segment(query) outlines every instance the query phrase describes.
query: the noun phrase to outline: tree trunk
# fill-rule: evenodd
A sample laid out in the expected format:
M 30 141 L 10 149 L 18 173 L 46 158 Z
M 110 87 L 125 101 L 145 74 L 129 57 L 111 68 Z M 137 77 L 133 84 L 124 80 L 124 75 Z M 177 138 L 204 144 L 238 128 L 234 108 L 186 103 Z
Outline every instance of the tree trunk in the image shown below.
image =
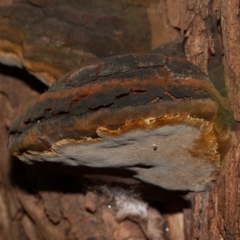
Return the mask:
M 9 127 L 14 118 L 20 115 L 27 105 L 59 78 L 71 70 L 85 66 L 103 57 L 134 52 L 147 52 L 161 44 L 176 39 L 183 40 L 185 54 L 188 59 L 208 74 L 218 91 L 230 102 L 235 121 L 233 129 L 231 146 L 227 146 L 219 176 L 216 182 L 211 183 L 206 191 L 197 193 L 187 193 L 188 200 L 183 199 L 178 193 L 146 187 L 145 191 L 154 192 L 157 198 L 146 198 L 151 210 L 160 212 L 161 220 L 162 238 L 171 240 L 178 239 L 240 239 L 238 206 L 239 198 L 239 163 L 240 143 L 238 123 L 240 119 L 239 110 L 239 87 L 238 80 L 240 75 L 239 40 L 239 2 L 235 0 L 209 0 L 179 1 L 167 0 L 129 0 L 110 2 L 106 0 L 81 3 L 64 0 L 59 1 L 21 0 L 2 0 L 0 4 L 0 61 L 4 64 L 0 65 L 0 147 L 1 151 L 0 172 L 0 239 L 8 240 L 77 239 L 148 239 L 138 223 L 129 219 L 119 222 L 114 219 L 115 214 L 110 195 L 104 196 L 94 189 L 87 188 L 78 171 L 51 164 L 47 165 L 39 164 L 29 166 L 9 156 L 7 147 Z M 7 65 L 24 67 L 26 71 Z
M 239 90 L 238 81 L 240 72 L 238 67 L 240 60 L 238 53 L 240 45 L 237 40 L 239 36 L 239 23 L 238 18 L 239 2 L 234 0 L 232 1 L 210 1 L 194 1 L 196 5 L 188 6 L 189 15 L 187 25 L 187 41 L 185 51 L 189 60 L 193 62 L 209 74 L 211 80 L 223 95 L 227 95 L 222 81 L 224 76 L 227 92 L 235 120 L 235 127 L 233 133 L 233 138 L 230 149 L 224 157 L 219 178 L 215 183 L 212 183 L 207 191 L 194 194 L 191 196 L 192 208 L 185 211 L 185 221 L 188 227 L 185 232 L 186 234 L 186 239 L 239 239 L 240 235 L 238 207 L 239 205 L 239 144 L 240 140 L 238 135 L 239 129 Z M 203 43 L 199 46 L 199 40 Z

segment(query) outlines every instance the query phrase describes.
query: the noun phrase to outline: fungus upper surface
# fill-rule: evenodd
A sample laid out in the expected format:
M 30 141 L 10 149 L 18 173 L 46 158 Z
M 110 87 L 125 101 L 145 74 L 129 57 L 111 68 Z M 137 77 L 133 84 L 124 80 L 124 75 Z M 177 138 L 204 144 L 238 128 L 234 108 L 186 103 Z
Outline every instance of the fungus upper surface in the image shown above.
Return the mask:
M 40 161 L 57 162 L 74 166 L 81 165 L 100 168 L 105 167 L 125 168 L 134 172 L 135 177 L 143 181 L 169 189 L 199 191 L 204 189 L 210 181 L 216 178 L 219 170 L 221 154 L 221 147 L 227 140 L 229 136 L 230 124 L 227 115 L 228 111 L 222 98 L 203 72 L 186 60 L 175 57 L 168 57 L 154 54 L 146 55 L 126 55 L 109 58 L 90 66 L 71 72 L 63 77 L 38 99 L 38 101 L 29 107 L 28 111 L 15 121 L 11 128 L 9 146 L 11 153 L 26 162 Z
M 38 0 L 29 1 L 19 0 L 11 0 L 7 6 L 1 6 L 0 11 L 0 62 L 8 65 L 21 67 L 25 68 L 36 77 L 49 86 L 64 74 L 77 67 L 78 68 L 91 64 L 101 58 L 114 55 L 127 53 L 131 51 L 136 52 L 145 52 L 150 50 L 151 44 L 151 30 L 147 13 L 146 2 L 138 2 L 136 7 L 125 0 L 110 4 L 106 1 L 92 0 L 90 5 L 88 1 L 75 1 L 63 0 L 54 2 Z

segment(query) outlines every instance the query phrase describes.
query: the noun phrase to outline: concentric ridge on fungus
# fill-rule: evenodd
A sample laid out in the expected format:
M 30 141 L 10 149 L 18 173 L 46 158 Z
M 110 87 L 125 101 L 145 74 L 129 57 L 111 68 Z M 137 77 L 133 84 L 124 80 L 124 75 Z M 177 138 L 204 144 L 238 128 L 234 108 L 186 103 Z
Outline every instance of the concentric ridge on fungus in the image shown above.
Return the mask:
M 103 61 L 70 73 L 63 77 L 46 92 L 39 97 L 38 101 L 29 107 L 28 111 L 15 121 L 11 129 L 11 138 L 9 145 L 11 153 L 26 162 L 42 161 L 59 162 L 69 165 L 80 165 L 98 168 L 105 167 L 124 168 L 133 172 L 135 178 L 169 189 L 198 191 L 204 189 L 209 181 L 215 179 L 219 171 L 220 161 L 222 150 L 227 143 L 230 135 L 230 119 L 225 101 L 210 82 L 205 74 L 189 62 L 183 59 L 152 54 L 146 55 L 127 55 L 108 58 Z

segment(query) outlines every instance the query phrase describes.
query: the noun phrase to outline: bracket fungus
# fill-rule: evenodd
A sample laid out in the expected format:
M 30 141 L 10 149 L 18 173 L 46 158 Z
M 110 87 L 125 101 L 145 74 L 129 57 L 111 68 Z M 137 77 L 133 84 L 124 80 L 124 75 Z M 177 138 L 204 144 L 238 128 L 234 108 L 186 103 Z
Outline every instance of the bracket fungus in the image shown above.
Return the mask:
M 227 104 L 205 75 L 199 68 L 182 58 L 165 56 L 158 54 L 148 54 L 144 55 L 126 55 L 107 58 L 97 63 L 69 73 L 54 84 L 19 118 L 11 126 L 9 146 L 11 154 L 28 163 L 36 161 L 56 162 L 74 166 L 85 166 L 97 168 L 111 168 L 126 169 L 132 171 L 136 179 L 171 190 L 184 190 L 199 191 L 204 190 L 209 182 L 215 179 L 219 171 L 222 154 L 222 150 L 230 138 L 230 123 Z

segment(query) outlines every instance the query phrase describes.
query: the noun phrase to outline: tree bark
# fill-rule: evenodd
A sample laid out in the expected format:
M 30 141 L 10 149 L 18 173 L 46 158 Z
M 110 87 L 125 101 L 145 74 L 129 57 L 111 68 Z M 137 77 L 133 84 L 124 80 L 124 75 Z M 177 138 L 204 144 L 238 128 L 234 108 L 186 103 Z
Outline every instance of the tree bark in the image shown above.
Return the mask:
M 191 17 L 188 18 L 187 32 L 189 33 L 185 50 L 189 60 L 193 62 L 209 74 L 210 78 L 218 89 L 224 96 L 227 92 L 235 120 L 235 126 L 232 133 L 232 141 L 231 146 L 227 153 L 222 160 L 223 161 L 219 178 L 216 182 L 211 184 L 208 190 L 202 193 L 196 193 L 191 196 L 192 208 L 185 211 L 186 235 L 186 239 L 239 239 L 239 216 L 238 212 L 239 200 L 239 137 L 239 113 L 238 108 L 239 104 L 238 81 L 240 72 L 239 67 L 240 59 L 238 54 L 239 48 L 238 35 L 239 24 L 238 17 L 239 1 L 222 1 L 196 1 L 194 6 L 188 7 Z M 226 87 L 227 91 L 224 88 L 224 84 L 220 81 L 225 78 Z M 199 48 L 199 40 L 203 43 Z

